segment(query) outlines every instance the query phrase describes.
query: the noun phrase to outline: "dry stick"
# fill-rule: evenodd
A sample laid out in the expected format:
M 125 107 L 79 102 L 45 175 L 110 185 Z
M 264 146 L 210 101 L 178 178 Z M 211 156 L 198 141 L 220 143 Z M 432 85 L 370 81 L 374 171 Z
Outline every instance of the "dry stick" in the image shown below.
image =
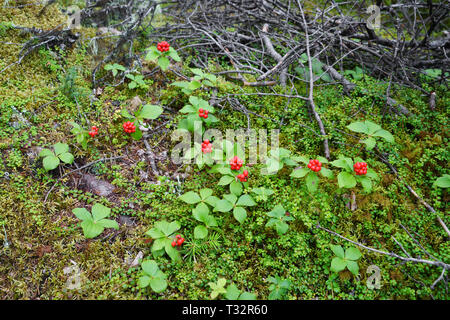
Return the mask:
M 253 87 L 262 86 L 272 86 L 276 84 L 276 81 L 268 81 L 252 82 L 248 82 L 242 75 L 238 67 L 233 60 L 230 60 L 231 63 L 236 70 L 237 71 L 238 77 L 234 77 L 228 76 L 230 78 L 236 80 L 242 81 L 243 85 L 246 86 L 255 86 Z M 230 54 L 228 49 L 224 47 L 224 51 L 228 53 L 226 54 Z
M 283 58 L 274 48 L 271 41 L 267 35 L 267 34 L 269 26 L 266 22 L 266 24 L 264 24 L 262 30 L 261 37 L 266 47 L 268 52 L 278 63 L 282 62 Z M 287 86 L 286 85 L 287 75 L 287 67 L 285 67 L 281 70 L 280 75 L 280 82 L 283 87 Z
M 116 157 L 106 158 L 102 158 L 98 160 L 91 162 L 83 166 L 73 170 L 65 174 L 59 178 L 58 179 L 53 185 L 47 193 L 44 199 L 44 203 L 46 202 L 49 195 L 54 188 L 60 180 L 73 173 L 81 170 L 102 161 L 110 161 L 123 158 L 126 156 L 118 156 Z
M 155 176 L 159 176 L 160 174 L 156 166 L 154 159 L 155 159 L 155 155 L 148 141 L 145 138 L 148 136 L 144 136 L 144 140 L 143 140 L 147 150 L 147 158 L 149 159 L 150 163 L 153 173 Z
M 326 138 L 326 133 L 321 119 L 319 115 L 316 110 L 313 96 L 314 80 L 312 68 L 312 64 L 310 50 L 309 37 L 307 24 L 305 16 L 301 5 L 299 2 L 299 7 L 301 11 L 302 16 L 305 27 L 305 36 L 306 52 L 308 60 L 309 74 L 309 94 L 308 98 L 310 105 L 312 111 L 317 121 L 319 126 L 320 132 L 324 137 L 325 135 L 324 142 L 324 151 L 326 159 L 330 159 L 330 154 L 328 142 L 328 138 Z
M 358 246 L 370 251 L 389 256 L 406 262 L 421 263 L 427 264 L 439 267 L 441 267 L 445 270 L 450 270 L 450 264 L 447 264 L 441 261 L 434 261 L 409 257 L 404 257 L 396 254 L 392 252 L 388 252 L 372 248 L 364 245 L 360 243 L 349 239 L 335 232 L 323 227 L 318 223 L 316 227 L 351 243 Z
M 417 198 L 421 204 L 425 206 L 427 210 L 436 215 L 436 217 L 438 221 L 441 225 L 449 237 L 450 237 L 450 231 L 444 222 L 439 216 L 434 208 L 425 201 L 416 193 L 412 187 L 407 184 L 404 180 L 398 173 L 398 172 L 391 163 L 382 157 L 380 157 L 381 161 L 387 165 L 394 173 L 400 181 L 402 181 L 413 196 Z M 380 153 L 378 149 L 376 148 L 374 149 Z

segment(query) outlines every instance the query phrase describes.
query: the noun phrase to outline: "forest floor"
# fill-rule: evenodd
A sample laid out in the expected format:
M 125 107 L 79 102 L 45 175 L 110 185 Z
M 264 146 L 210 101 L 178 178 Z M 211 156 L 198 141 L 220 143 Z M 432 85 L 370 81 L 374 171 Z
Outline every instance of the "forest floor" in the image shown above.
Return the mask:
M 39 49 L 0 74 L 0 299 L 211 299 L 212 288 L 209 284 L 223 278 L 240 290 L 254 294 L 258 298 L 317 299 L 449 299 L 444 282 L 431 287 L 442 271 L 432 265 L 407 263 L 360 248 L 357 276 L 348 269 L 334 273 L 330 267 L 335 254 L 330 245 L 354 248 L 351 244 L 317 227 L 317 223 L 347 238 L 370 247 L 404 255 L 396 240 L 413 256 L 427 258 L 405 230 L 412 234 L 429 253 L 448 264 L 450 260 L 450 242 L 436 215 L 449 225 L 448 191 L 433 185 L 437 178 L 449 173 L 448 127 L 450 96 L 445 87 L 431 87 L 425 80 L 420 85 L 427 90 L 435 90 L 438 98 L 435 110 L 430 110 L 427 97 L 412 89 L 396 88 L 393 97 L 412 112 L 410 117 L 396 115 L 388 111 L 382 98 L 388 83 L 365 76 L 357 82 L 358 88 L 346 96 L 339 85 L 317 87 L 314 99 L 330 139 L 331 161 L 343 156 L 363 159 L 377 174 L 371 192 L 366 192 L 359 183 L 355 188 L 339 189 L 336 180 L 321 177 L 318 190 L 311 194 L 303 179 L 293 179 L 287 165 L 275 175 L 260 175 L 261 164 L 247 167 L 251 174 L 242 192 L 253 195 L 256 205 L 247 207 L 247 217 L 242 224 L 229 212 L 213 212 L 219 228 L 210 228 L 208 236 L 203 239 L 194 239 L 194 230 L 199 223 L 191 213 L 193 206 L 182 201 L 178 196 L 209 187 L 219 199 L 228 192 L 228 186 L 219 185 L 220 174 L 192 165 L 177 165 L 170 160 L 171 153 L 177 142 L 170 138 L 183 116 L 179 111 L 190 98 L 169 83 L 180 79 L 173 73 L 160 71 L 144 77 L 145 86 L 130 89 L 127 82 L 117 86 L 92 87 L 91 70 L 97 61 L 83 41 L 93 30 L 83 29 L 80 44 L 66 49 Z M 214 127 L 224 132 L 227 128 L 280 129 L 280 146 L 295 155 L 313 158 L 322 155 L 322 141 L 305 101 L 273 95 L 257 96 L 254 89 L 218 77 L 217 97 L 236 92 L 241 108 L 225 103 L 216 109 L 215 116 L 220 120 Z M 51 6 L 41 18 L 36 17 L 36 7 L 18 9 L 0 9 L 0 70 L 17 60 L 20 44 L 28 35 L 9 27 L 7 23 L 30 27 L 51 28 L 64 21 L 57 9 Z M 153 238 L 145 233 L 162 220 L 178 221 L 185 242 L 178 251 L 182 259 L 173 261 L 168 255 L 152 255 Z M 346 128 L 351 122 L 370 120 L 391 133 L 396 140 L 393 144 L 378 139 L 377 146 L 397 170 L 401 179 L 371 151 L 359 142 L 359 136 Z M 159 105 L 164 109 L 162 115 L 152 122 L 146 139 L 134 140 L 122 130 L 124 108 L 131 112 L 144 103 Z M 96 202 L 112 209 L 111 218 L 118 223 L 119 229 L 108 228 L 93 239 L 87 239 L 72 209 L 85 208 L 90 212 Z M 68 144 L 74 157 L 73 164 L 62 164 L 55 170 L 45 171 L 39 152 L 59 142 Z M 139 285 L 143 272 L 138 258 L 155 260 L 166 277 L 167 288 L 159 293 Z M 266 224 L 269 218 L 266 214 L 280 204 L 293 218 L 286 233 L 280 234 Z M 98 126 L 99 132 L 83 149 L 72 132 L 72 121 L 85 127 Z M 367 285 L 372 264 L 380 269 L 381 288 L 374 289 Z M 430 212 L 407 190 L 405 182 L 436 210 L 436 214 Z M 262 187 L 273 191 L 266 201 L 251 191 Z M 222 71 L 225 66 L 211 60 L 211 70 Z M 210 93 L 203 91 L 197 95 L 209 101 Z M 176 66 L 189 71 L 187 62 Z M 71 287 L 71 281 L 79 282 L 81 286 Z M 143 49 L 155 43 L 141 43 Z

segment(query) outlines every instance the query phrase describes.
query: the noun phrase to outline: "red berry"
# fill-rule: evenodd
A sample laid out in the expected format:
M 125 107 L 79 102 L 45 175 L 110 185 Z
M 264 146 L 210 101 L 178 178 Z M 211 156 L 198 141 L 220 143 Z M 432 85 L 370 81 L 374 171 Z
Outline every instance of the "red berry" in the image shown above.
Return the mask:
M 178 242 L 174 241 L 171 243 L 172 247 L 174 247 L 178 244 L 176 243 Z
M 243 173 L 244 176 L 247 177 L 249 173 L 248 174 L 248 170 L 244 170 Z

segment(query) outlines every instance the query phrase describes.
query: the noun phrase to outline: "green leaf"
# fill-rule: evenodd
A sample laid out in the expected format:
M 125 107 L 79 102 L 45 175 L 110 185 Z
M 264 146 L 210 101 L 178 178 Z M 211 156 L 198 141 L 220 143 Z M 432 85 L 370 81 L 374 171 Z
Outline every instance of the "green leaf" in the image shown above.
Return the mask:
M 349 158 L 340 158 L 330 163 L 336 167 L 342 168 L 348 171 L 352 172 L 353 170 L 353 161 Z
M 170 62 L 168 58 L 163 56 L 160 56 L 158 59 L 158 64 L 163 71 L 166 71 L 168 68 L 170 64 Z
M 333 172 L 329 169 L 322 167 L 320 171 L 320 172 L 322 175 L 323 176 L 330 179 L 334 178 L 334 176 Z
M 152 247 L 152 251 L 157 251 L 162 249 L 165 248 L 167 240 L 169 240 L 165 237 L 161 238 L 159 238 L 154 240 Z
M 230 192 L 236 195 L 237 196 L 241 195 L 243 190 L 243 187 L 241 183 L 237 181 L 233 181 L 230 185 Z
M 450 175 L 446 174 L 445 174 L 441 177 L 437 178 L 435 182 L 434 183 L 435 186 L 442 188 L 449 188 L 450 186 Z
M 190 82 L 188 86 L 188 89 L 193 91 L 201 87 L 202 86 L 201 82 L 193 80 L 193 81 Z
M 361 253 L 357 248 L 353 247 L 349 247 L 351 248 L 347 248 L 345 252 L 345 259 L 350 260 L 354 260 L 354 261 L 358 260 L 361 256 Z
M 351 188 L 355 187 L 356 183 L 356 181 L 355 177 L 351 174 L 345 171 L 343 171 L 338 174 L 338 183 L 340 188 Z
M 285 216 L 286 211 L 282 205 L 278 204 L 271 210 L 273 211 L 268 212 L 267 215 L 274 218 L 281 218 Z
M 372 136 L 381 137 L 390 143 L 394 143 L 395 141 L 393 135 L 387 131 L 383 129 L 381 129 L 379 130 L 373 134 L 374 135 Z
M 347 261 L 339 257 L 336 257 L 332 259 L 331 266 L 331 271 L 336 272 L 336 273 L 342 271 L 346 268 L 347 264 Z
M 91 219 L 92 219 L 92 217 L 89 211 L 84 208 L 76 208 L 72 210 L 72 211 L 78 219 L 82 220 Z
M 195 226 L 194 233 L 194 238 L 197 239 L 204 239 L 208 234 L 208 230 L 204 225 L 200 225 L 196 227 Z
M 294 170 L 293 170 L 290 176 L 294 178 L 302 178 L 310 172 L 311 171 L 307 168 L 302 168 Z
M 206 203 L 214 207 L 215 207 L 215 206 L 217 202 L 218 200 L 219 202 L 219 198 L 218 198 L 215 196 L 211 196 L 206 199 L 205 200 Z
M 355 132 L 364 133 L 368 134 L 368 129 L 367 125 L 363 122 L 354 122 L 347 126 L 348 129 Z
M 357 262 L 353 261 L 347 261 L 347 267 L 350 272 L 356 276 L 359 274 L 359 267 Z
M 107 217 L 110 215 L 111 209 L 99 203 L 96 203 L 92 208 L 92 213 L 94 221 L 99 221 L 99 220 Z
M 154 277 L 159 269 L 159 268 L 155 260 L 146 260 L 141 263 L 141 266 L 144 272 L 148 275 L 152 277 Z
M 49 155 L 51 156 L 46 156 L 43 160 L 43 166 L 46 171 L 49 171 L 55 169 L 60 163 L 60 162 L 59 158 L 53 155 Z
M 242 224 L 245 220 L 247 216 L 247 214 L 246 210 L 242 207 L 235 207 L 233 211 L 233 215 L 238 222 Z
M 165 250 L 167 254 L 168 254 L 172 261 L 177 262 L 177 261 L 181 261 L 181 257 L 179 251 L 173 247 L 172 248 L 171 242 L 173 242 L 169 239 L 166 239 Z
M 233 210 L 233 204 L 228 201 L 228 200 L 223 199 L 218 201 L 217 202 L 215 207 L 215 211 L 223 212 L 227 212 L 231 211 L 232 208 Z
M 63 162 L 70 164 L 72 164 L 74 160 L 74 156 L 70 153 L 66 152 L 67 153 L 63 153 L 58 156 Z
M 218 183 L 218 185 L 227 185 L 233 182 L 234 180 L 235 182 L 235 178 L 231 176 L 225 175 L 226 176 L 222 176 Z
M 162 114 L 163 110 L 160 106 L 156 105 L 153 105 L 148 104 L 144 105 L 139 115 L 139 117 L 146 119 L 153 120 L 160 116 Z
M 158 228 L 167 236 L 169 236 L 181 228 L 180 224 L 176 221 L 169 223 L 165 220 L 163 221 L 158 222 L 154 225 Z
M 137 141 L 141 139 L 143 135 L 142 131 L 141 131 L 136 123 L 135 122 L 136 130 L 136 131 L 132 133 L 131 132 L 131 137 L 135 140 Z
M 96 222 L 96 223 L 104 227 L 105 228 L 112 228 L 117 230 L 119 229 L 119 225 L 118 224 L 115 220 L 107 219 L 103 219 Z
M 310 171 L 306 178 L 306 185 L 308 190 L 312 193 L 316 191 L 318 187 L 319 179 L 316 173 Z
M 55 153 L 56 155 L 60 155 L 60 154 L 68 152 L 69 148 L 70 147 L 66 144 L 62 143 L 57 143 L 52 147 L 54 147 Z
M 129 118 L 130 119 L 134 117 L 129 113 L 127 109 L 122 109 L 121 111 L 121 115 L 126 118 Z
M 43 157 L 52 156 L 56 155 L 50 150 L 48 149 L 43 149 L 39 154 L 39 157 Z
M 236 204 L 236 206 L 252 206 L 256 205 L 256 204 L 251 196 L 247 194 L 243 194 L 239 199 Z
M 201 200 L 200 196 L 196 193 L 192 191 L 190 191 L 180 196 L 179 199 L 189 204 L 194 204 L 200 202 Z
M 200 202 L 194 210 L 193 208 L 193 216 L 199 221 L 206 223 L 208 214 L 209 214 L 209 209 L 207 205 L 202 202 Z
M 161 55 L 159 51 L 157 51 L 157 48 L 153 46 L 154 47 L 149 48 L 150 50 L 147 54 L 145 58 L 147 60 L 154 61 Z
M 151 238 L 156 239 L 157 239 L 165 237 L 164 233 L 161 230 L 157 228 L 152 228 L 145 233 L 145 234 L 150 236 Z
M 82 221 L 81 226 L 83 230 L 84 234 L 86 238 L 94 238 L 102 233 L 104 229 L 104 227 L 100 225 L 95 223 L 93 220 L 89 219 Z
M 377 131 L 383 129 L 379 125 L 370 121 L 366 120 L 365 123 L 368 129 L 367 134 L 372 135 Z
M 240 296 L 240 292 L 236 285 L 234 284 L 230 284 L 227 288 L 225 295 L 225 298 L 229 300 L 238 300 L 239 296 Z
M 141 276 L 138 280 L 138 285 L 140 288 L 144 288 L 148 286 L 150 282 L 150 277 L 146 276 Z
M 167 281 L 164 279 L 158 278 L 154 278 L 150 280 L 150 286 L 154 292 L 159 293 L 164 291 L 167 287 Z
M 181 59 L 178 54 L 176 50 L 171 47 L 170 46 L 168 53 L 169 55 L 174 61 L 179 62 L 181 61 Z
M 208 188 L 204 188 L 199 191 L 201 199 L 204 200 L 211 196 L 213 192 L 213 190 Z
M 239 300 L 256 300 L 257 297 L 256 294 L 248 292 L 243 292 L 239 297 L 238 301 Z
M 279 235 L 281 235 L 285 234 L 288 231 L 289 225 L 282 221 L 277 221 L 275 225 L 276 230 Z
M 362 142 L 366 144 L 368 150 L 372 150 L 375 146 L 376 144 L 376 140 L 374 138 L 370 137 L 361 141 Z
M 370 193 L 372 190 L 372 183 L 370 179 L 366 176 L 359 176 L 359 180 L 362 185 L 364 190 L 366 193 Z
M 330 245 L 331 249 L 336 256 L 340 258 L 344 259 L 345 257 L 344 249 L 339 245 Z

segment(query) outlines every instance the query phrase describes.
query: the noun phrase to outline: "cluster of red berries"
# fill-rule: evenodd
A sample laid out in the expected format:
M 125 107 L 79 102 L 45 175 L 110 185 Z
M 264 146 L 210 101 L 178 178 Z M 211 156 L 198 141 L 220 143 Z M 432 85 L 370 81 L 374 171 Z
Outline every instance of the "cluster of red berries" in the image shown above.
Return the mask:
M 244 170 L 242 174 L 238 174 L 237 177 L 241 182 L 247 182 L 249 172 L 248 174 L 248 170 Z
M 211 142 L 207 139 L 205 140 L 204 140 L 201 146 L 202 146 L 202 152 L 205 153 L 211 153 L 212 151 L 212 146 Z
M 181 246 L 185 240 L 185 239 L 180 236 L 182 235 L 176 235 L 175 240 L 171 243 L 172 247 L 179 246 Z
M 317 172 L 321 170 L 322 163 L 316 159 L 311 159 L 307 167 L 313 171 Z
M 157 50 L 161 52 L 165 52 L 168 51 L 170 46 L 168 42 L 164 41 L 157 43 Z
M 367 172 L 367 163 L 363 162 L 356 162 L 354 165 L 354 170 L 357 176 L 358 175 L 365 175 Z
M 231 169 L 234 170 L 240 170 L 243 164 L 243 162 L 239 157 L 235 156 L 231 159 L 230 163 Z
M 98 128 L 96 126 L 92 126 L 91 131 L 90 130 L 88 134 L 92 137 L 93 137 L 98 134 Z
M 201 108 L 197 111 L 199 112 L 199 117 L 208 118 L 208 115 L 209 111 L 207 110 L 203 110 L 205 109 Z
M 133 122 L 128 121 L 123 124 L 123 128 L 126 133 L 134 133 L 136 130 L 136 128 Z

